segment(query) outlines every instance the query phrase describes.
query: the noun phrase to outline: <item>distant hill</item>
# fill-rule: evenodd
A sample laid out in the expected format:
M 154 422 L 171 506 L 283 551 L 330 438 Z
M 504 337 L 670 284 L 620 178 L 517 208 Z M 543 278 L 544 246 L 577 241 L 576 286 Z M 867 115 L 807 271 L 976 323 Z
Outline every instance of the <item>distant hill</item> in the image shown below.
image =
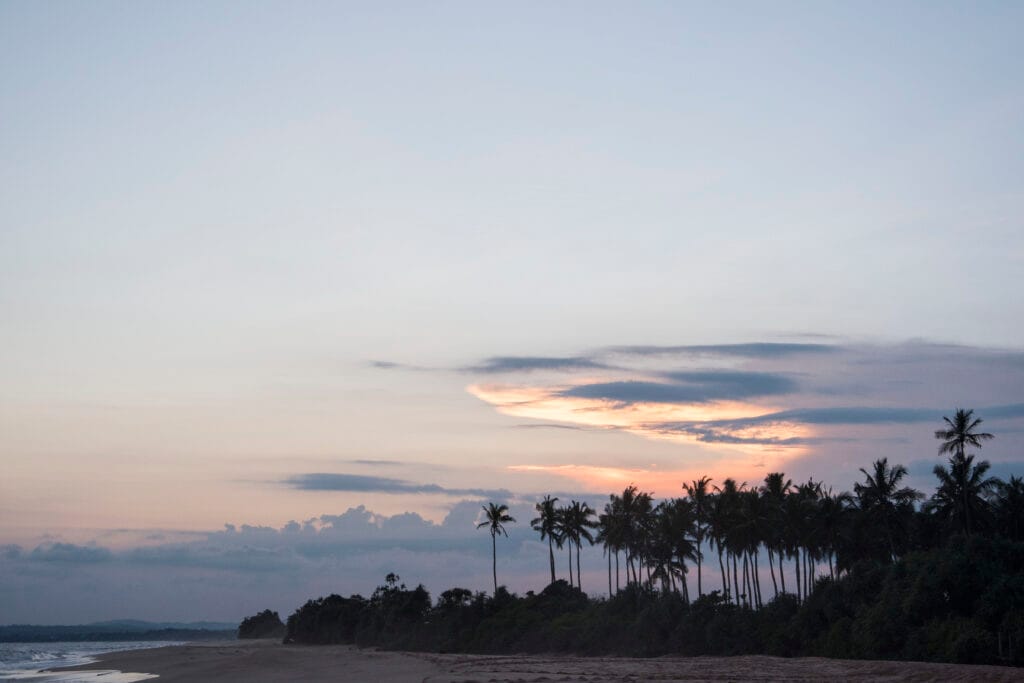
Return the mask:
M 237 625 L 223 622 L 149 622 L 137 620 L 113 620 L 80 625 L 39 625 L 17 624 L 0 626 L 0 642 L 114 641 L 165 640 L 219 640 L 237 637 Z

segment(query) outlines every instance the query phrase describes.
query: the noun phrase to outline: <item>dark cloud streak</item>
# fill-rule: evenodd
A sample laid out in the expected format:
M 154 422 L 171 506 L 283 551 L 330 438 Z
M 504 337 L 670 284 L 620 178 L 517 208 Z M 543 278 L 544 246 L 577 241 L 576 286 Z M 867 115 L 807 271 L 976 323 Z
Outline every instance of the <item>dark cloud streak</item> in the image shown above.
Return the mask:
M 455 496 L 476 496 L 486 498 L 512 498 L 512 493 L 504 489 L 447 488 L 434 484 L 419 484 L 390 478 L 342 473 L 305 473 L 288 478 L 281 482 L 295 489 L 307 491 L 327 491 L 398 494 L 437 494 Z
M 505 356 L 489 358 L 479 365 L 463 368 L 464 371 L 488 374 L 494 374 L 512 372 L 550 371 L 566 371 L 606 369 L 610 366 L 585 357 L 555 357 Z
M 827 344 L 756 342 L 737 344 L 662 346 L 650 345 L 615 346 L 607 348 L 610 352 L 622 354 L 645 356 L 684 355 L 704 355 L 766 359 L 783 357 L 801 354 L 823 354 L 836 352 L 843 347 Z

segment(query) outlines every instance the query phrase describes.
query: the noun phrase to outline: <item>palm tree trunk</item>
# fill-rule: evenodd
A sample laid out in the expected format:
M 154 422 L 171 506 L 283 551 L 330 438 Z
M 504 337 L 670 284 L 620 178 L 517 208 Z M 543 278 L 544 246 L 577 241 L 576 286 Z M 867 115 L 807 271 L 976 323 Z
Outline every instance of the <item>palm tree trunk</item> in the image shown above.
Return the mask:
M 731 553 L 732 555 L 733 573 L 733 579 L 734 587 L 736 591 L 736 604 L 740 604 L 741 596 L 739 589 L 738 579 L 737 560 L 735 553 Z
M 492 563 L 494 586 L 494 595 L 496 598 L 497 592 L 496 565 L 496 538 L 494 533 L 492 533 Z
M 572 544 L 571 539 L 567 545 L 569 560 L 569 569 L 570 587 L 574 586 L 572 559 Z
M 549 557 L 550 563 L 551 583 L 554 583 L 556 579 L 555 574 L 555 561 L 553 551 L 553 542 L 551 536 L 548 536 L 549 542 Z
M 749 556 L 749 552 L 745 552 L 743 557 L 745 590 L 747 595 L 747 600 L 746 600 L 748 607 L 754 606 L 756 600 L 756 596 L 753 589 L 753 584 L 751 572 L 752 568 L 750 564 Z
M 582 591 L 581 580 L 580 555 L 581 542 L 577 541 L 577 585 Z
M 755 585 L 755 590 L 757 598 L 758 608 L 763 607 L 763 600 L 760 583 L 759 570 L 758 553 L 754 552 L 752 555 L 753 561 L 753 574 Z
M 810 551 L 805 551 L 804 562 L 806 578 L 805 579 L 805 598 L 808 597 L 813 589 L 813 580 L 814 568 Z
M 698 600 L 702 595 L 702 553 L 701 549 L 702 543 L 698 540 L 697 549 L 697 567 L 698 571 L 697 575 L 698 583 Z
M 797 599 L 799 603 L 802 600 L 801 585 L 800 554 L 800 550 L 798 547 L 794 555 L 795 567 L 796 583 Z
M 612 590 L 612 585 L 611 562 L 611 549 L 609 548 L 607 553 L 608 563 L 608 593 L 610 599 L 613 595 Z
M 831 580 L 834 582 L 835 578 L 832 553 L 830 552 L 828 556 L 830 575 Z
M 620 590 L 620 578 L 619 574 L 620 570 L 619 565 L 619 552 L 616 548 L 615 555 L 615 579 L 616 595 Z
M 728 578 L 724 563 L 723 562 L 723 554 L 720 545 L 718 548 L 718 557 L 720 565 L 720 568 L 723 585 L 723 597 L 728 600 L 729 595 L 728 584 Z
M 779 567 L 780 571 L 779 571 L 781 587 L 782 593 L 786 593 L 785 580 L 785 575 L 783 561 L 783 556 L 784 554 L 781 547 L 778 554 Z
M 769 546 L 768 553 L 769 564 L 773 585 L 774 597 L 778 597 L 779 590 L 774 569 L 774 564 L 773 551 Z

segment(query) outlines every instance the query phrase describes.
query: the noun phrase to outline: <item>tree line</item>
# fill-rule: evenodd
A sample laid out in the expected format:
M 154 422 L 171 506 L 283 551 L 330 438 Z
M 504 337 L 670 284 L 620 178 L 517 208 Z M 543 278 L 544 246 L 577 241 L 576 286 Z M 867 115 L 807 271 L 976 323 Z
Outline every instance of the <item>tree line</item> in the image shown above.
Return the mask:
M 851 492 L 836 492 L 813 479 L 797 484 L 780 472 L 769 473 L 760 485 L 750 486 L 727 477 L 719 486 L 706 476 L 681 485 L 685 495 L 655 503 L 653 495 L 630 484 L 621 494 L 612 494 L 599 515 L 587 502 L 574 501 L 559 507 L 557 498 L 547 496 L 535 506 L 538 515 L 530 525 L 548 545 L 551 582 L 557 579 L 555 548 L 569 550 L 568 585 L 582 589 L 580 550 L 583 544 L 600 544 L 608 561 L 608 596 L 631 584 L 680 593 L 687 602 L 690 598 L 686 577 L 695 568 L 698 598 L 704 595 L 703 565 L 708 556 L 717 561 L 724 600 L 754 608 L 764 607 L 768 588 L 762 586 L 761 557 L 766 557 L 771 583 L 771 598 L 791 591 L 799 601 L 805 600 L 823 570 L 833 580 L 862 560 L 891 564 L 910 551 L 931 547 L 949 533 L 997 533 L 1017 541 L 1024 540 L 1024 483 L 1019 476 L 1005 481 L 986 476 L 991 463 L 966 452 L 967 447 L 979 448 L 994 435 L 979 431 L 982 421 L 970 410 L 958 409 L 934 435 L 940 440 L 939 455 L 949 455 L 948 464 L 933 467 L 940 484 L 931 497 L 901 484 L 908 473 L 904 465 L 891 465 L 886 457 L 874 461 Z M 495 540 L 513 520 L 506 505 L 491 503 L 484 507 L 484 521 L 477 525 L 491 530 L 495 587 L 497 591 Z
M 546 543 L 551 582 L 542 592 L 517 596 L 497 583 L 497 541 L 515 521 L 504 504 L 489 503 L 478 526 L 491 534 L 493 594 L 455 587 L 442 592 L 435 604 L 422 584 L 410 590 L 393 574 L 369 597 L 332 595 L 309 601 L 287 618 L 285 643 L 351 643 L 397 649 L 477 653 L 564 652 L 642 656 L 768 654 L 772 655 L 1024 664 L 1024 482 L 1017 476 L 1004 481 L 987 475 L 991 465 L 970 452 L 991 439 L 971 410 L 959 410 L 935 432 L 944 462 L 933 467 L 938 486 L 929 497 L 905 485 L 907 470 L 882 458 L 863 470 L 852 492 L 836 492 L 813 480 L 795 484 L 781 473 L 770 473 L 755 487 L 727 478 L 718 485 L 706 476 L 684 484 L 679 497 L 659 502 L 633 485 L 610 497 L 600 513 L 581 500 L 561 505 L 556 497 L 544 496 L 530 525 Z M 590 599 L 582 590 L 580 552 L 584 544 L 600 544 L 606 557 L 608 598 Z M 556 551 L 566 551 L 568 581 L 559 577 Z M 710 585 L 703 579 L 708 561 L 717 567 L 720 577 Z M 696 571 L 696 596 L 689 595 L 686 578 Z

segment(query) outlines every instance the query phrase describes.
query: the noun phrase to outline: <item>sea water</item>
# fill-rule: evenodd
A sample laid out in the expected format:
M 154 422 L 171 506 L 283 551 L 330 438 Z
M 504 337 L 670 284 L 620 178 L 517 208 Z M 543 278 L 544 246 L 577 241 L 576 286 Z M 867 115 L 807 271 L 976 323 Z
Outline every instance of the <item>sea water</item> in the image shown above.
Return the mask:
M 176 641 L 110 641 L 102 642 L 0 643 L 0 681 L 37 681 L 41 683 L 71 683 L 103 681 L 107 683 L 131 683 L 155 677 L 139 672 L 113 673 L 109 671 L 45 673 L 40 673 L 41 670 L 57 667 L 74 666 L 89 663 L 99 654 L 118 651 L 153 648 L 183 644 Z

